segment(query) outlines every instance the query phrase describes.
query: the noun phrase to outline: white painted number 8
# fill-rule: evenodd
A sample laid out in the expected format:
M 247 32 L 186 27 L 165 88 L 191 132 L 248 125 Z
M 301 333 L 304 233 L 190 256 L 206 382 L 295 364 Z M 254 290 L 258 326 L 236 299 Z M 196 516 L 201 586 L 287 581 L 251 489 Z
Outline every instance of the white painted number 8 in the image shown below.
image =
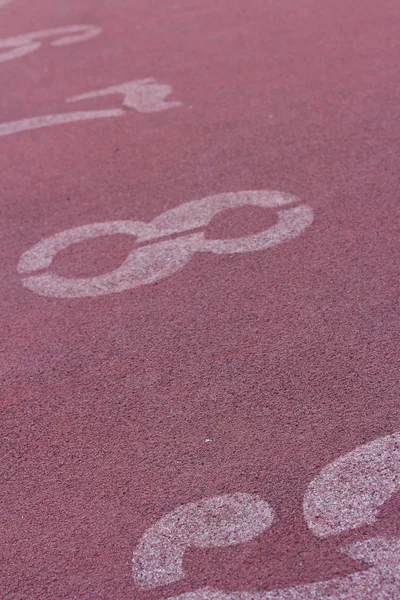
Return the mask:
M 25 275 L 49 267 L 57 253 L 73 244 L 105 235 L 126 234 L 134 236 L 138 244 L 147 244 L 133 250 L 120 267 L 106 274 L 87 278 L 69 278 L 50 273 L 31 275 L 23 279 L 24 286 L 43 296 L 78 298 L 121 292 L 158 281 L 171 275 L 185 265 L 196 252 L 209 252 L 217 254 L 232 254 L 263 250 L 298 236 L 313 222 L 312 208 L 302 203 L 290 209 L 278 210 L 278 222 L 266 230 L 256 234 L 237 238 L 220 240 L 206 239 L 203 231 L 196 231 L 209 223 L 216 214 L 225 210 L 248 205 L 270 208 L 284 207 L 299 202 L 296 197 L 282 192 L 262 190 L 219 194 L 183 204 L 162 214 L 149 223 L 134 221 L 115 221 L 91 224 L 67 230 L 44 239 L 23 254 L 18 265 L 18 272 Z M 155 240 L 191 231 L 191 233 L 149 244 Z

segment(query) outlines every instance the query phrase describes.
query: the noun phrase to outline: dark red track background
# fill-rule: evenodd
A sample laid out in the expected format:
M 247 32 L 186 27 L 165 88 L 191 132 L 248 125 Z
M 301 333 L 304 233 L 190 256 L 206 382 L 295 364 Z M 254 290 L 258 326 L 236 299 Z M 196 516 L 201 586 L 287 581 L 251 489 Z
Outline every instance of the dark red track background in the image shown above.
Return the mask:
M 0 38 L 72 24 L 91 23 L 104 28 L 101 35 L 83 43 L 55 48 L 45 41 L 39 51 L 0 65 L 0 122 L 69 110 L 65 97 L 148 76 L 171 86 L 182 107 L 154 114 L 128 113 L 124 118 L 73 124 L 0 138 L 1 200 L 0 342 L 3 464 L 0 519 L 3 547 L 2 594 L 14 600 L 98 600 L 159 599 L 209 584 L 228 590 L 285 587 L 353 572 L 356 563 L 336 552 L 338 540 L 317 540 L 306 530 L 300 506 L 307 485 L 323 466 L 356 446 L 400 429 L 398 384 L 399 316 L 400 7 L 398 0 L 191 0 L 179 1 L 18 0 L 0 10 Z M 216 193 L 250 189 L 277 189 L 294 194 L 314 208 L 315 222 L 300 238 L 266 251 L 233 256 L 196 255 L 184 269 L 157 284 L 100 298 L 62 299 L 40 297 L 23 287 L 16 268 L 20 255 L 44 236 L 89 222 L 125 219 L 149 221 L 173 206 Z M 237 491 L 260 494 L 275 507 L 278 520 L 271 533 L 242 546 L 187 552 L 188 579 L 164 589 L 139 594 L 131 576 L 131 552 L 146 529 L 174 507 L 201 498 Z M 102 273 L 119 265 L 133 244 L 122 235 L 76 246 L 58 256 L 56 270 L 67 275 Z M 269 226 L 271 215 L 260 209 L 238 209 L 215 218 L 207 234 L 216 237 L 243 235 Z M 395 533 L 400 498 L 386 504 L 377 525 L 342 537 L 353 541 L 368 533 Z M 112 97 L 88 101 L 81 109 L 120 106 Z

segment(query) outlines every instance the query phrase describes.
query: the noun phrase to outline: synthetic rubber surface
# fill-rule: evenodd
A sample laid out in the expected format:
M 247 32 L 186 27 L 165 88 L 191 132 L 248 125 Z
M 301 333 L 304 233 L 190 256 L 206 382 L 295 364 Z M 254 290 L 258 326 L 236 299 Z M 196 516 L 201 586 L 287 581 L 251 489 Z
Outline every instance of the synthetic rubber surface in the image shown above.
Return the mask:
M 400 599 L 400 537 L 399 276 L 400 5 L 397 0 L 95 0 L 0 0 L 0 162 L 1 184 L 0 375 L 2 451 L 0 523 L 1 555 L 0 596 L 8 600 L 217 600 Z

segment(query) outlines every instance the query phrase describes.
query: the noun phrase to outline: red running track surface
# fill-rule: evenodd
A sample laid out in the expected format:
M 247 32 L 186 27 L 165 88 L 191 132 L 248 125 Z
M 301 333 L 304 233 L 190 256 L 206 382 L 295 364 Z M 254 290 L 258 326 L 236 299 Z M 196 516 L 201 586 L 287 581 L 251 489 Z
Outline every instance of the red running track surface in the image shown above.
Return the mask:
M 154 600 L 172 598 L 203 600 L 400 598 L 400 483 L 399 336 L 400 4 L 394 0 L 115 0 L 108 2 L 93 0 L 0 2 L 0 60 L 1 278 L 0 282 L 1 430 L 1 597 L 14 600 Z M 89 224 L 121 221 L 149 223 L 173 208 L 210 197 L 205 203 L 187 205 L 184 226 L 173 232 L 177 215 L 163 217 L 159 243 L 151 232 L 142 249 L 126 231 L 68 243 L 43 270 L 68 283 L 84 278 L 82 296 L 38 292 L 26 285 L 33 273 L 21 267 L 21 255 L 55 234 Z M 299 235 L 256 250 L 247 241 L 277 225 L 277 209 L 234 200 L 244 190 L 278 190 L 313 214 Z M 134 249 L 136 282 L 119 291 L 107 278 Z M 216 195 L 231 192 L 228 204 L 206 219 L 204 206 L 216 206 Z M 91 93 L 137 81 L 125 105 L 123 92 Z M 223 239 L 244 238 L 242 251 L 221 251 Z M 97 296 L 85 282 L 103 274 L 103 293 Z M 201 245 L 181 256 L 188 234 Z M 76 112 L 75 122 L 58 122 L 54 115 Z M 152 283 L 142 283 L 151 270 L 165 273 Z M 53 42 L 72 34 L 84 38 L 59 44 Z M 203 223 L 187 225 L 197 209 Z

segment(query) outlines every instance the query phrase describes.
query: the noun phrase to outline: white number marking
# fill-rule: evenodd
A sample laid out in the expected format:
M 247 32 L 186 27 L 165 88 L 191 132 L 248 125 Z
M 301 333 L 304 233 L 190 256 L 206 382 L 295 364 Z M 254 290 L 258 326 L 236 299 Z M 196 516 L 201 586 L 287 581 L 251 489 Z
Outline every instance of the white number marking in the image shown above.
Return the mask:
M 142 113 L 158 112 L 183 105 L 181 101 L 165 101 L 165 98 L 172 93 L 172 87 L 167 84 L 158 84 L 153 77 L 145 79 L 128 82 L 96 91 L 86 93 L 67 99 L 67 102 L 73 102 L 116 94 L 121 94 L 124 96 L 123 105 L 129 108 L 133 108 Z
M 135 109 L 139 112 L 146 113 L 166 110 L 183 104 L 178 101 L 164 101 L 165 97 L 172 92 L 172 86 L 165 84 L 157 84 L 154 79 L 146 79 L 129 82 L 94 92 L 84 94 L 67 99 L 67 102 L 74 102 L 100 96 L 115 94 L 123 94 L 123 106 Z M 21 132 L 31 130 L 74 122 L 122 116 L 127 112 L 122 109 L 105 109 L 87 111 L 71 112 L 27 118 L 16 121 L 0 124 L 0 137 Z
M 23 278 L 23 285 L 41 295 L 57 297 L 74 297 L 95 296 L 125 291 L 166 278 L 184 266 L 196 252 L 227 253 L 231 254 L 263 250 L 299 236 L 313 221 L 313 212 L 309 206 L 303 204 L 290 209 L 277 211 L 278 223 L 263 232 L 245 237 L 223 240 L 206 239 L 203 231 L 191 233 L 134 249 L 120 267 L 107 274 L 86 278 L 73 278 L 61 277 L 53 273 L 39 274 Z M 263 190 L 220 194 L 184 204 L 161 215 L 149 223 L 122 221 L 90 224 L 61 232 L 41 241 L 22 255 L 17 268 L 19 273 L 24 274 L 48 268 L 59 251 L 79 242 L 101 236 L 119 233 L 131 235 L 137 238 L 137 243 L 149 242 L 172 234 L 185 233 L 206 226 L 217 213 L 230 208 L 249 205 L 271 208 L 282 207 L 299 201 L 296 197 L 280 192 Z
M 312 532 L 321 537 L 336 535 L 343 531 L 375 522 L 380 508 L 400 487 L 400 433 L 395 433 L 359 447 L 329 464 L 310 484 L 305 495 L 303 506 L 305 519 Z M 333 600 L 362 600 L 369 598 L 380 600 L 400 600 L 400 538 L 372 537 L 343 547 L 341 551 L 354 559 L 369 564 L 368 568 L 343 577 L 271 591 L 243 591 L 227 592 L 211 588 L 202 588 L 167 600 L 321 600 L 329 598 Z M 181 568 L 183 550 L 168 526 L 172 515 L 179 523 L 179 530 L 184 530 L 187 519 L 191 536 L 201 535 L 206 531 L 208 546 L 212 546 L 213 529 L 208 530 L 190 507 L 187 514 L 184 507 L 180 507 L 148 531 L 143 537 L 134 555 L 134 577 L 138 586 L 150 588 L 176 581 L 175 575 L 186 576 Z M 171 579 L 158 576 L 165 571 L 160 566 L 167 556 L 174 555 L 174 543 L 178 546 L 175 554 L 180 556 L 178 567 L 171 562 L 174 575 Z M 221 540 L 217 545 L 229 545 Z M 273 523 L 271 512 L 269 526 Z M 243 520 L 250 517 L 243 513 Z M 259 529 L 261 534 L 267 526 Z M 253 516 L 251 524 L 257 521 Z M 213 527 L 218 526 L 214 520 Z
M 8 135 L 25 131 L 69 123 L 105 118 L 122 116 L 126 113 L 121 109 L 110 109 L 112 110 L 84 111 L 72 112 L 53 115 L 45 115 L 37 117 L 29 118 L 7 123 L 0 124 L 0 136 Z
M 188 547 L 208 548 L 239 544 L 250 540 L 270 527 L 273 521 L 273 512 L 267 502 L 254 495 L 236 493 L 207 499 L 181 506 L 160 520 L 144 534 L 133 555 L 133 577 L 140 588 L 151 588 L 181 580 L 185 575 L 182 565 L 183 556 Z
M 59 46 L 72 44 L 87 40 L 101 33 L 101 28 L 91 25 L 75 25 L 73 26 L 61 27 L 12 37 L 0 40 L 0 49 L 9 48 L 12 49 L 0 52 L 0 62 L 3 62 L 24 56 L 38 49 L 41 45 L 41 40 L 47 38 L 54 37 L 58 38 L 51 42 L 51 46 Z
M 305 495 L 303 507 L 305 518 L 309 527 L 315 535 L 322 537 L 339 534 L 343 531 L 375 522 L 380 508 L 400 487 L 400 433 L 381 438 L 362 446 L 340 458 L 327 466 L 310 484 Z

